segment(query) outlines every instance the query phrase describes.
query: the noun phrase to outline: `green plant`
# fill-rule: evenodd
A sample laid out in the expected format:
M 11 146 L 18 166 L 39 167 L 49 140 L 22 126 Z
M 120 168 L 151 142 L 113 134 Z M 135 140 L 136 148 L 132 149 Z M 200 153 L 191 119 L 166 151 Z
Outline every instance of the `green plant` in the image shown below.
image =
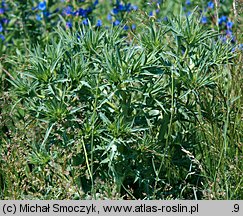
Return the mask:
M 5 182 L 2 197 L 12 198 L 71 199 L 95 199 L 116 198 L 139 199 L 235 199 L 242 196 L 242 182 L 238 173 L 242 171 L 241 155 L 242 151 L 242 123 L 241 119 L 242 109 L 241 85 L 237 78 L 243 79 L 240 73 L 242 66 L 234 64 L 241 55 L 232 51 L 232 45 L 221 40 L 217 31 L 209 30 L 199 23 L 200 17 L 195 14 L 185 17 L 181 15 L 170 18 L 165 22 L 158 22 L 153 18 L 141 20 L 141 31 L 135 31 L 128 37 L 124 37 L 123 29 L 118 26 L 109 29 L 95 28 L 90 25 L 82 25 L 77 31 L 69 30 L 58 27 L 47 40 L 47 44 L 32 45 L 23 57 L 21 52 L 8 59 L 8 64 L 12 64 L 11 78 L 8 82 L 12 84 L 11 98 L 14 102 L 11 111 L 17 124 L 12 139 L 3 138 L 1 149 L 2 157 L 0 170 Z M 12 168 L 5 162 L 11 160 Z M 28 179 L 34 179 L 31 184 Z M 9 168 L 10 174 L 5 173 Z M 214 159 L 219 155 L 219 160 Z

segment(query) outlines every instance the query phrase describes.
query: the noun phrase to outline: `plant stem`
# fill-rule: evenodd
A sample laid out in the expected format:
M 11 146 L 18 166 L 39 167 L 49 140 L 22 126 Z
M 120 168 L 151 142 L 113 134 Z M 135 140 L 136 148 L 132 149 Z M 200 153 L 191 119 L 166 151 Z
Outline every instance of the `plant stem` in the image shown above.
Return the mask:
M 92 187 L 91 192 L 92 194 L 95 198 L 96 200 L 96 193 L 94 191 L 94 182 L 93 175 L 94 171 L 93 170 L 94 154 L 94 132 L 95 122 L 95 118 L 97 114 L 96 112 L 97 106 L 98 95 L 99 81 L 99 77 L 96 78 L 97 83 L 95 93 L 95 98 L 93 112 L 91 119 L 91 128 L 92 126 L 91 131 L 92 129 L 91 134 L 91 181 Z

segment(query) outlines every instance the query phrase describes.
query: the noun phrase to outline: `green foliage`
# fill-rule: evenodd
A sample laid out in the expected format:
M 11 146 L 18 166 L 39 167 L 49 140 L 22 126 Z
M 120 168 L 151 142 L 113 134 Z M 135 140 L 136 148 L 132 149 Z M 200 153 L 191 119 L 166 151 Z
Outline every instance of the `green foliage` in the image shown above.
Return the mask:
M 203 29 L 191 15 L 185 19 L 180 18 L 170 19 L 166 25 L 151 20 L 145 27 L 143 32 L 135 36 L 136 40 L 130 42 L 120 36 L 123 32 L 118 28 L 103 30 L 95 30 L 91 27 L 81 27 L 78 32 L 66 31 L 59 28 L 46 46 L 36 45 L 26 58 L 19 62 L 20 66 L 24 64 L 11 81 L 16 102 L 14 112 L 21 113 L 24 120 L 19 119 L 18 128 L 24 127 L 31 131 L 28 139 L 24 138 L 20 147 L 11 144 L 12 153 L 7 153 L 3 148 L 10 145 L 10 140 L 2 144 L 3 153 L 10 156 L 18 170 L 11 172 L 12 177 L 4 174 L 5 184 L 4 197 L 14 198 L 37 197 L 46 199 L 53 198 L 85 198 L 84 194 L 90 193 L 95 198 L 100 189 L 96 187 L 97 181 L 108 182 L 112 181 L 116 190 L 105 196 L 113 196 L 117 193 L 121 196 L 150 199 L 169 199 L 173 198 L 198 199 L 206 198 L 208 193 L 205 189 L 212 186 L 210 198 L 235 198 L 240 195 L 242 183 L 238 176 L 229 180 L 228 175 L 236 175 L 243 165 L 232 157 L 229 164 L 227 158 L 233 155 L 239 155 L 241 149 L 236 143 L 240 142 L 239 132 L 231 132 L 239 129 L 233 125 L 232 120 L 242 126 L 239 120 L 240 111 L 235 104 L 240 98 L 230 99 L 230 88 L 222 84 L 222 80 L 230 85 L 229 76 L 235 56 L 231 51 L 231 46 L 218 41 L 216 33 Z M 7 187 L 19 192 L 18 187 L 26 187 L 25 191 L 19 195 L 12 192 Z M 26 184 L 24 179 L 39 179 Z M 14 177 L 18 183 L 17 187 L 12 187 Z M 67 192 L 66 184 L 71 185 L 72 191 Z M 22 160 L 17 160 L 13 154 L 21 155 Z M 10 168 L 3 163 L 2 172 Z M 60 185 L 59 180 L 63 186 L 57 191 L 55 185 Z M 214 161 L 216 155 L 220 155 L 220 160 Z M 223 194 L 220 189 L 227 187 Z M 236 164 L 235 168 L 226 169 Z M 236 181 L 237 187 L 233 190 Z M 27 134 L 22 130 L 23 136 Z M 21 149 L 25 154 L 20 154 Z
M 43 41 L 31 44 L 28 50 L 16 50 L 16 54 L 5 59 L 0 71 L 7 76 L 11 91 L 9 95 L 1 94 L 1 101 L 5 102 L 6 107 L 0 106 L 1 130 L 0 150 L 1 154 L 0 175 L 1 199 L 238 199 L 242 198 L 243 183 L 241 179 L 242 167 L 242 139 L 243 135 L 242 114 L 242 65 L 236 64 L 243 55 L 238 52 L 232 52 L 232 44 L 221 41 L 218 33 L 201 25 L 196 14 L 188 16 L 173 16 L 166 22 L 158 22 L 153 18 L 141 18 L 141 30 L 124 37 L 124 31 L 119 26 L 105 29 L 82 25 L 76 31 L 64 29 L 60 26 Z M 6 66 L 12 70 L 7 72 Z

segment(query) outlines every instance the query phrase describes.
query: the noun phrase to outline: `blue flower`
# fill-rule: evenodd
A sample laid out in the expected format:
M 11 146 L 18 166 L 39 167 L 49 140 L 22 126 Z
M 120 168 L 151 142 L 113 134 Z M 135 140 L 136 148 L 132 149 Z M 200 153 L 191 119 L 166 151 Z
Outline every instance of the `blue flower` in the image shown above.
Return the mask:
M 227 17 L 225 16 L 221 16 L 222 21 L 226 22 L 227 21 Z
M 122 28 L 126 31 L 129 30 L 129 26 L 127 25 L 126 25 Z
M 114 26 L 117 26 L 121 23 L 119 22 L 121 21 L 117 20 L 114 22 L 113 23 Z
M 228 37 L 232 37 L 233 36 L 233 32 L 230 30 L 226 30 L 226 34 Z
M 221 16 L 218 20 L 218 22 L 221 26 L 222 23 L 227 21 L 227 17 L 225 16 Z
M 0 22 L 0 32 L 4 31 L 3 30 L 3 27 Z
M 4 13 L 4 8 L 0 8 L 0 15 Z
M 225 36 L 220 36 L 220 40 L 223 42 L 226 42 L 227 41 L 227 37 Z
M 98 19 L 100 20 L 97 20 L 97 22 L 96 26 L 98 27 L 102 26 L 102 20 Z
M 57 8 L 53 11 L 53 14 L 59 12 L 60 10 L 61 9 Z
M 134 30 L 136 29 L 136 24 L 132 24 L 131 29 Z
M 6 18 L 2 18 L 2 23 L 4 24 L 8 24 L 9 22 L 10 21 Z
M 230 43 L 231 42 L 233 44 L 237 43 L 236 42 L 236 38 L 237 37 L 233 36 L 232 35 Z
M 186 0 L 185 4 L 188 5 L 192 4 L 191 3 L 191 1 L 190 0 Z
M 90 9 L 85 9 L 81 8 L 75 12 L 75 14 L 80 16 L 84 18 L 87 18 L 88 14 L 89 13 L 93 10 L 90 11 Z
M 0 38 L 3 42 L 5 39 L 4 35 L 0 35 Z
M 168 17 L 166 16 L 162 19 L 167 22 L 168 21 Z
M 132 7 L 131 9 L 131 3 L 129 3 L 125 5 L 125 11 L 127 11 L 127 12 L 131 11 Z
M 211 0 L 209 3 L 208 1 L 208 5 L 207 3 L 208 8 L 213 9 L 214 8 L 214 4 Z
M 120 4 L 117 6 L 117 10 L 120 11 L 124 11 L 126 9 L 124 5 Z
M 207 22 L 207 18 L 208 17 L 204 16 L 201 18 L 201 22 L 202 24 L 206 24 Z
M 1 4 L 3 8 L 6 8 L 7 6 L 6 2 L 4 1 L 6 0 L 2 0 L 2 4 Z
M 187 16 L 189 16 L 193 13 L 189 11 L 188 11 L 186 15 Z
M 72 15 L 73 14 L 73 10 L 71 6 L 67 6 L 67 7 L 63 9 L 63 14 L 67 16 Z
M 42 19 L 41 15 L 37 14 L 36 16 L 36 20 L 39 21 L 43 20 Z
M 231 29 L 233 26 L 233 22 L 229 21 L 228 20 L 227 24 L 226 24 L 228 29 Z
M 243 44 L 239 44 L 238 48 L 240 49 L 238 50 L 243 50 Z
M 38 6 L 34 7 L 32 7 L 32 9 L 34 12 L 37 8 L 38 10 Z
M 150 17 L 153 16 L 153 11 L 149 12 L 149 15 Z
M 137 9 L 138 11 L 138 6 L 134 5 L 133 6 L 132 4 L 131 9 L 136 11 Z
M 51 14 L 47 11 L 43 11 L 43 16 L 45 17 L 49 17 L 50 15 Z
M 44 1 L 45 2 L 40 2 L 38 5 L 38 9 L 44 11 L 46 8 L 46 2 Z
M 111 14 L 108 14 L 107 16 L 107 20 L 110 21 L 112 20 L 112 18 Z
M 92 8 L 90 7 L 86 9 L 86 10 L 88 14 L 92 12 Z
M 92 5 L 97 6 L 98 5 L 99 1 L 97 0 L 95 0 L 94 4 Z
M 66 21 L 66 27 L 68 28 L 72 28 L 72 22 L 68 21 L 67 23 Z
M 89 23 L 88 24 L 88 19 L 87 18 L 82 21 L 82 22 L 84 25 L 88 25 Z
M 119 12 L 120 11 L 116 8 L 114 8 L 113 11 L 114 14 L 118 14 Z

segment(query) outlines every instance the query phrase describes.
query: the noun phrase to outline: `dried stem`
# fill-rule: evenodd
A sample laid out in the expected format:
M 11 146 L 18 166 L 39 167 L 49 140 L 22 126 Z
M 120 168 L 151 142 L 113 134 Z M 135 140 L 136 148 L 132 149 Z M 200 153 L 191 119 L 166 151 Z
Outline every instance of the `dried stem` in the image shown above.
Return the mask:
M 216 24 L 218 28 L 219 26 L 218 20 L 219 18 L 219 14 L 218 16 L 219 12 L 218 14 L 219 8 L 220 0 L 214 0 L 216 11 L 215 18 L 216 16 Z
M 233 0 L 233 8 L 235 19 L 236 21 L 238 16 L 237 5 L 236 0 Z
M 14 78 L 6 69 L 2 68 L 3 71 L 13 80 L 14 80 Z

